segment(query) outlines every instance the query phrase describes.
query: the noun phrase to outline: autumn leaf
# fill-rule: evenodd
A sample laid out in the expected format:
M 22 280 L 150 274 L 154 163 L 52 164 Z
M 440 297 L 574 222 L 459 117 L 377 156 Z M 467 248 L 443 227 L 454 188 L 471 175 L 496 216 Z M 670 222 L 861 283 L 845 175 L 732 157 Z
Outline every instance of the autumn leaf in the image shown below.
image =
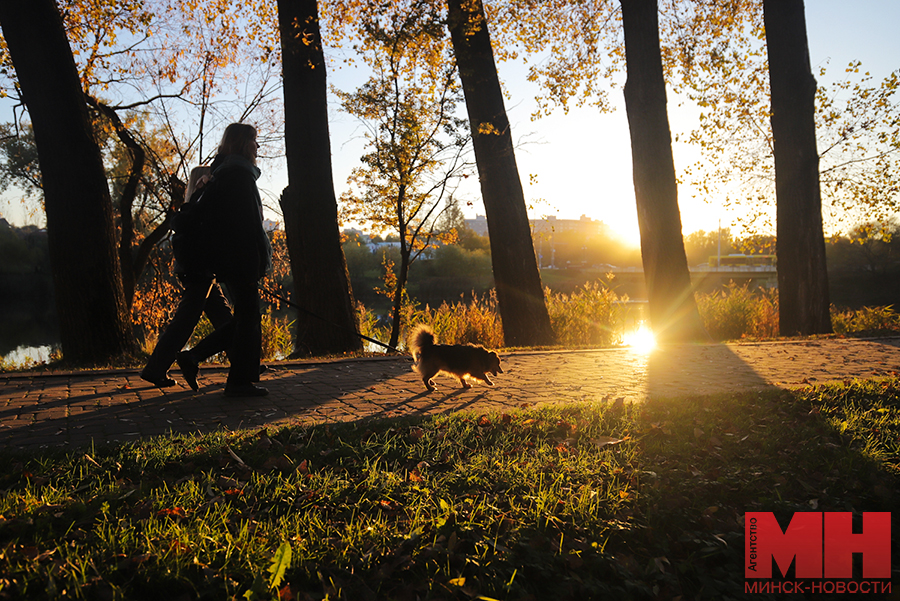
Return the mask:
M 383 499 L 379 501 L 380 507 L 385 510 L 390 511 L 395 511 L 400 507 L 395 501 L 388 499 Z
M 602 447 L 616 445 L 624 441 L 621 439 L 606 436 L 602 436 L 595 439 L 591 439 L 591 442 L 599 448 L 604 448 Z
M 295 597 L 291 590 L 290 585 L 288 584 L 278 591 L 278 596 L 279 600 L 284 601 L 294 601 Z
M 292 557 L 292 548 L 290 543 L 286 541 L 279 546 L 268 569 L 270 575 L 269 586 L 276 589 L 280 586 L 286 570 L 290 565 Z

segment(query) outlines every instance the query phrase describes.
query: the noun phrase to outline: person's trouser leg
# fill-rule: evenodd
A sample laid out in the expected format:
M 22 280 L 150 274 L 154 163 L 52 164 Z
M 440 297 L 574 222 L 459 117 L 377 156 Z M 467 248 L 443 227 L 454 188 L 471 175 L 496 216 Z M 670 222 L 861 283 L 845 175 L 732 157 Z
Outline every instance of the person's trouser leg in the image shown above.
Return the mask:
M 199 364 L 210 357 L 219 353 L 228 351 L 233 336 L 234 326 L 232 309 L 226 300 L 218 284 L 214 284 L 211 288 L 204 310 L 215 330 L 206 336 L 191 349 L 186 352 L 193 362 Z
M 225 284 L 232 302 L 234 314 L 234 330 L 231 343 L 227 351 L 231 365 L 225 386 L 245 385 L 258 381 L 261 350 L 261 319 L 259 294 L 256 280 L 248 282 L 242 281 L 226 280 Z
M 213 283 L 212 277 L 184 276 L 181 281 L 184 288 L 179 305 L 171 321 L 160 336 L 148 362 L 142 373 L 148 376 L 156 378 L 162 378 L 174 361 L 178 352 L 184 347 L 201 316 Z

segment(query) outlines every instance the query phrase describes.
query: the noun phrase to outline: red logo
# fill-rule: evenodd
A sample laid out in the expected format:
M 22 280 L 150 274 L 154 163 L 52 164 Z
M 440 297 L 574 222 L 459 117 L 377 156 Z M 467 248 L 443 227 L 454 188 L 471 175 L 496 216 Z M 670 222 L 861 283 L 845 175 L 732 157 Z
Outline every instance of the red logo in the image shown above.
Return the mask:
M 784 532 L 771 512 L 747 512 L 745 516 L 745 578 L 772 578 L 773 559 L 784 577 L 793 561 L 795 566 L 795 579 L 853 579 L 852 561 L 854 553 L 862 553 L 862 577 L 866 579 L 891 579 L 891 514 L 887 512 L 863 512 L 862 533 L 853 533 L 852 514 L 848 512 L 797 512 Z

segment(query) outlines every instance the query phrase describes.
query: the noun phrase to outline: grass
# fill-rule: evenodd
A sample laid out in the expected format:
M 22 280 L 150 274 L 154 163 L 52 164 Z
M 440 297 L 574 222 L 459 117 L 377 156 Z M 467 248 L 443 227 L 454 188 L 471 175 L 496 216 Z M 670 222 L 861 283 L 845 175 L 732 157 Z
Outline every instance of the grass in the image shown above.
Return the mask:
M 887 379 L 778 391 L 652 401 L 631 405 L 617 399 L 496 414 L 461 413 L 411 421 L 384 421 L 168 437 L 76 452 L 3 456 L 0 471 L 0 599 L 386 599 L 729 599 L 743 596 L 743 513 L 770 510 L 781 518 L 798 511 L 888 511 L 896 506 L 900 480 L 900 380 Z

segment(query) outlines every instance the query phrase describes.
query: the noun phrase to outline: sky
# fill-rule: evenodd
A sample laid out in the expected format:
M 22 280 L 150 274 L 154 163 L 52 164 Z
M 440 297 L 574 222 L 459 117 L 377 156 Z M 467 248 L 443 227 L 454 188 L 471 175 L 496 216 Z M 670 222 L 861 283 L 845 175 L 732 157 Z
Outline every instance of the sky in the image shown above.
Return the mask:
M 615 91 L 610 96 L 617 110 L 610 114 L 601 114 L 594 108 L 572 108 L 567 115 L 559 112 L 532 122 L 538 88 L 525 80 L 525 68 L 516 63 L 502 63 L 497 68 L 509 94 L 506 105 L 516 147 L 516 157 L 531 219 L 553 214 L 560 219 L 578 219 L 583 215 L 603 222 L 623 241 L 638 246 L 639 238 L 631 169 L 630 139 L 621 90 Z M 814 72 L 828 61 L 830 72 L 837 74 L 852 60 L 861 60 L 863 69 L 871 72 L 876 82 L 900 67 L 900 39 L 896 25 L 900 20 L 900 0 L 805 0 L 811 66 Z M 360 122 L 339 111 L 335 101 L 329 107 L 335 189 L 339 198 L 346 186 L 347 178 L 363 153 Z M 679 195 L 683 234 L 730 226 L 735 216 L 714 200 L 694 198 L 693 190 L 681 184 Z M 275 200 L 288 181 L 282 161 L 266 165 L 259 184 L 264 194 Z M 697 119 L 697 110 L 679 105 L 669 96 L 669 119 L 673 136 L 690 131 Z M 15 224 L 42 223 L 40 218 L 26 216 L 15 193 L 7 193 L 0 200 L 0 215 Z M 673 148 L 676 172 L 694 162 L 695 150 L 677 142 Z M 474 205 L 461 207 L 468 218 L 484 212 L 475 182 L 463 195 Z M 330 73 L 328 82 L 346 91 L 362 82 L 347 72 Z

